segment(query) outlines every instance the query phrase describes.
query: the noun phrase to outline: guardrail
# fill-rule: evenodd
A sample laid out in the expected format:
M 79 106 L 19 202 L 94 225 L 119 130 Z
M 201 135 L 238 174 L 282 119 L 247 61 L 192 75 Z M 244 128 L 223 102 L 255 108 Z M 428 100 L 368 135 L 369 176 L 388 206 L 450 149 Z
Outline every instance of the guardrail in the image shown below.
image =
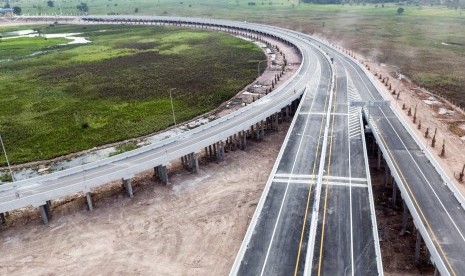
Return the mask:
M 369 197 L 370 207 L 371 219 L 373 223 L 372 229 L 375 242 L 375 250 L 377 257 L 377 266 L 380 273 L 379 275 L 384 276 L 382 262 L 381 251 L 379 241 L 379 237 L 378 228 L 375 209 L 374 201 L 374 197 L 372 188 L 371 177 L 368 160 L 366 141 L 364 133 L 364 126 L 362 112 L 360 112 L 359 116 L 360 126 L 362 131 L 361 133 L 363 149 L 363 153 L 365 161 L 365 168 L 367 180 Z

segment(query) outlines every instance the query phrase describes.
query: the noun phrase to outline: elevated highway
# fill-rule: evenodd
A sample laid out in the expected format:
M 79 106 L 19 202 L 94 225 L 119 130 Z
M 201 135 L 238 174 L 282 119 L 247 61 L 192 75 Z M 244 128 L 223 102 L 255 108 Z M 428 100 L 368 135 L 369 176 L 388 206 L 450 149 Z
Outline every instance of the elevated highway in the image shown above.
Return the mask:
M 349 102 L 354 99 L 369 101 L 386 100 L 366 71 L 354 60 L 322 41 L 300 33 L 264 25 L 205 19 L 154 17 L 102 17 L 82 18 L 96 23 L 101 22 L 152 24 L 168 24 L 211 27 L 227 30 L 232 29 L 273 37 L 295 46 L 302 55 L 302 63 L 295 75 L 272 93 L 251 105 L 211 123 L 159 143 L 97 162 L 56 173 L 0 186 L 0 213 L 28 206 L 40 206 L 45 218 L 47 202 L 77 192 L 89 193 L 90 189 L 121 178 L 131 195 L 130 179 L 137 173 L 155 168 L 158 175 L 167 183 L 166 166 L 172 159 L 181 158 L 195 164 L 196 154 L 202 149 L 213 145 L 221 150 L 223 143 L 237 133 L 241 138 L 254 127 L 254 132 L 261 132 L 263 120 L 279 117 L 288 106 L 305 95 L 293 123 L 293 130 L 288 134 L 287 143 L 283 148 L 259 207 L 270 211 L 261 218 L 259 208 L 238 255 L 231 274 L 250 275 L 267 275 L 282 272 L 286 274 L 338 274 L 365 275 L 382 274 L 377 246 L 377 235 L 370 196 L 370 184 L 366 161 L 366 150 L 359 110 L 351 110 Z M 365 112 L 365 118 L 393 175 L 417 227 L 431 254 L 431 258 L 442 275 L 465 275 L 465 263 L 463 257 L 465 246 L 465 223 L 464 200 L 454 189 L 449 180 L 392 107 L 377 107 Z M 335 59 L 336 69 L 332 68 L 315 45 Z M 334 76 L 336 83 L 330 81 Z M 328 234 L 328 228 L 334 233 Z
M 0 214 L 16 209 L 28 206 L 38 206 L 46 219 L 47 202 L 75 193 L 83 192 L 89 195 L 90 189 L 115 180 L 122 179 L 129 194 L 132 194 L 130 182 L 131 177 L 140 172 L 155 168 L 156 173 L 167 183 L 166 165 L 174 159 L 181 158 L 195 164 L 197 154 L 204 148 L 214 146 L 216 154 L 224 149 L 224 144 L 236 134 L 244 140 L 247 132 L 258 132 L 260 136 L 264 133 L 263 122 L 271 117 L 276 121 L 279 116 L 286 116 L 290 106 L 294 106 L 307 88 L 307 81 L 313 76 L 315 69 L 314 48 L 303 40 L 294 36 L 288 36 L 280 31 L 279 39 L 295 47 L 302 56 L 302 63 L 293 76 L 278 88 L 261 99 L 239 110 L 210 123 L 176 136 L 145 147 L 96 162 L 54 173 L 38 177 L 6 184 L 0 186 Z M 154 24 L 175 24 L 179 25 L 223 28 L 223 30 L 238 30 L 244 32 L 254 32 L 261 35 L 278 38 L 276 33 L 265 30 L 258 26 L 252 26 L 246 23 L 187 18 L 149 17 L 88 17 L 81 19 L 96 23 L 103 22 L 116 22 Z
M 322 50 L 318 60 L 320 78 L 309 80 L 310 89 L 306 91 L 268 181 L 231 272 L 231 275 L 383 275 L 368 168 L 365 150 L 361 108 L 351 108 L 348 101 L 361 99 L 343 65 L 333 66 Z
M 465 260 L 463 256 L 465 249 L 465 221 L 464 200 L 453 184 L 421 142 L 416 137 L 401 116 L 390 106 L 365 108 L 365 114 L 370 128 L 395 180 L 395 186 L 399 188 L 406 204 L 421 235 L 419 242 L 423 239 L 431 255 L 432 261 L 442 275 L 465 275 Z M 326 43 L 309 36 L 303 36 L 320 46 L 345 67 L 348 73 L 354 80 L 355 86 L 363 101 L 385 101 L 390 99 L 386 98 L 369 73 L 357 61 L 335 49 Z

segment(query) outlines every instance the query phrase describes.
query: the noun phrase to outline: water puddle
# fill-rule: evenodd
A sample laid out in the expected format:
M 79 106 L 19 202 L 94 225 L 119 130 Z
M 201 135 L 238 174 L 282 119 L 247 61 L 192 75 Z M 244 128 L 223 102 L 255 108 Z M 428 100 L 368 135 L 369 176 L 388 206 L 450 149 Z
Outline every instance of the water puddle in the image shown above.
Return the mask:
M 65 38 L 69 40 L 70 40 L 70 42 L 63 44 L 58 44 L 60 45 L 83 44 L 89 43 L 92 42 L 84 37 L 80 36 L 83 33 L 69 33 L 47 34 L 40 34 L 36 31 L 32 30 L 20 30 L 22 31 L 17 31 L 9 32 L 5 33 L 5 37 L 3 37 L 4 40 L 11 39 L 29 37 L 39 37 L 41 36 L 48 39 L 49 38 Z

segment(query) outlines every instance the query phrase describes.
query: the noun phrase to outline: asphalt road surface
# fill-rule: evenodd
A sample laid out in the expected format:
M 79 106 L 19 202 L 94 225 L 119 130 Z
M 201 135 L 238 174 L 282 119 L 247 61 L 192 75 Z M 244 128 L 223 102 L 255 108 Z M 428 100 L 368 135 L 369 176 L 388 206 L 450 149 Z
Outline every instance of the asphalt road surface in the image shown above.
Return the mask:
M 336 79 L 332 102 L 330 101 L 331 85 L 331 68 L 329 62 L 320 54 L 317 61 L 321 68 L 321 78 L 318 84 L 310 84 L 311 87 L 318 87 L 315 94 L 307 93 L 301 102 L 300 108 L 276 163 L 277 167 L 270 177 L 269 188 L 264 191 L 264 205 L 256 210 L 256 223 L 250 224 L 252 235 L 243 244 L 246 252 L 235 261 L 238 267 L 237 275 L 304 275 L 308 251 L 314 250 L 311 271 L 313 275 L 378 275 L 376 247 L 377 240 L 373 235 L 373 223 L 370 209 L 366 161 L 362 139 L 361 108 L 349 107 L 348 100 L 359 100 L 360 96 L 342 66 L 336 66 Z M 318 178 L 322 153 L 327 156 L 320 185 L 324 186 L 322 193 L 317 194 Z M 320 204 L 322 211 L 318 213 L 317 225 L 312 226 L 312 217 L 315 204 Z M 326 120 L 330 120 L 330 127 L 327 142 L 330 146 L 324 147 L 324 135 Z M 318 227 L 314 243 L 310 238 L 310 227 Z
M 465 212 L 452 192 L 445 184 L 440 175 L 403 125 L 389 107 L 372 107 L 369 113 L 375 129 L 382 139 L 377 143 L 382 143 L 387 149 L 402 180 L 398 185 L 404 185 L 408 194 L 403 196 L 408 196 L 412 202 L 419 215 L 421 222 L 415 222 L 418 227 L 424 227 L 435 246 L 428 250 L 436 250 L 450 275 L 465 275 L 465 260 L 464 256 L 465 244 Z M 363 100 L 383 100 L 381 94 L 371 82 L 368 75 L 349 58 L 320 43 L 323 48 L 336 58 L 336 62 L 340 63 L 346 68 Z

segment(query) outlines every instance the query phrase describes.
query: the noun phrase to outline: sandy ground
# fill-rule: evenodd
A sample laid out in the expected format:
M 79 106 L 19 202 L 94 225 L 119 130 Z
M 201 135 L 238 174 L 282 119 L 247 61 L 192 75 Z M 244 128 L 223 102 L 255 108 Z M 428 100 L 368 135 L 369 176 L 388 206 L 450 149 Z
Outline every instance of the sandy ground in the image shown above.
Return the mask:
M 225 161 L 218 163 L 205 160 L 201 162 L 199 174 L 192 174 L 182 169 L 178 163 L 170 165 L 170 186 L 164 186 L 154 180 L 149 172 L 134 179 L 134 198 L 129 200 L 118 183 L 112 183 L 100 189 L 99 193 L 94 195 L 94 211 L 87 211 L 83 196 L 53 202 L 52 208 L 53 218 L 48 226 L 42 224 L 37 209 L 31 209 L 12 212 L 9 219 L 10 226 L 0 233 L 1 252 L 0 275 L 226 275 L 231 267 L 288 128 L 287 124 L 281 124 L 279 132 L 269 133 L 262 142 L 250 142 L 246 151 L 237 150 L 226 154 Z

